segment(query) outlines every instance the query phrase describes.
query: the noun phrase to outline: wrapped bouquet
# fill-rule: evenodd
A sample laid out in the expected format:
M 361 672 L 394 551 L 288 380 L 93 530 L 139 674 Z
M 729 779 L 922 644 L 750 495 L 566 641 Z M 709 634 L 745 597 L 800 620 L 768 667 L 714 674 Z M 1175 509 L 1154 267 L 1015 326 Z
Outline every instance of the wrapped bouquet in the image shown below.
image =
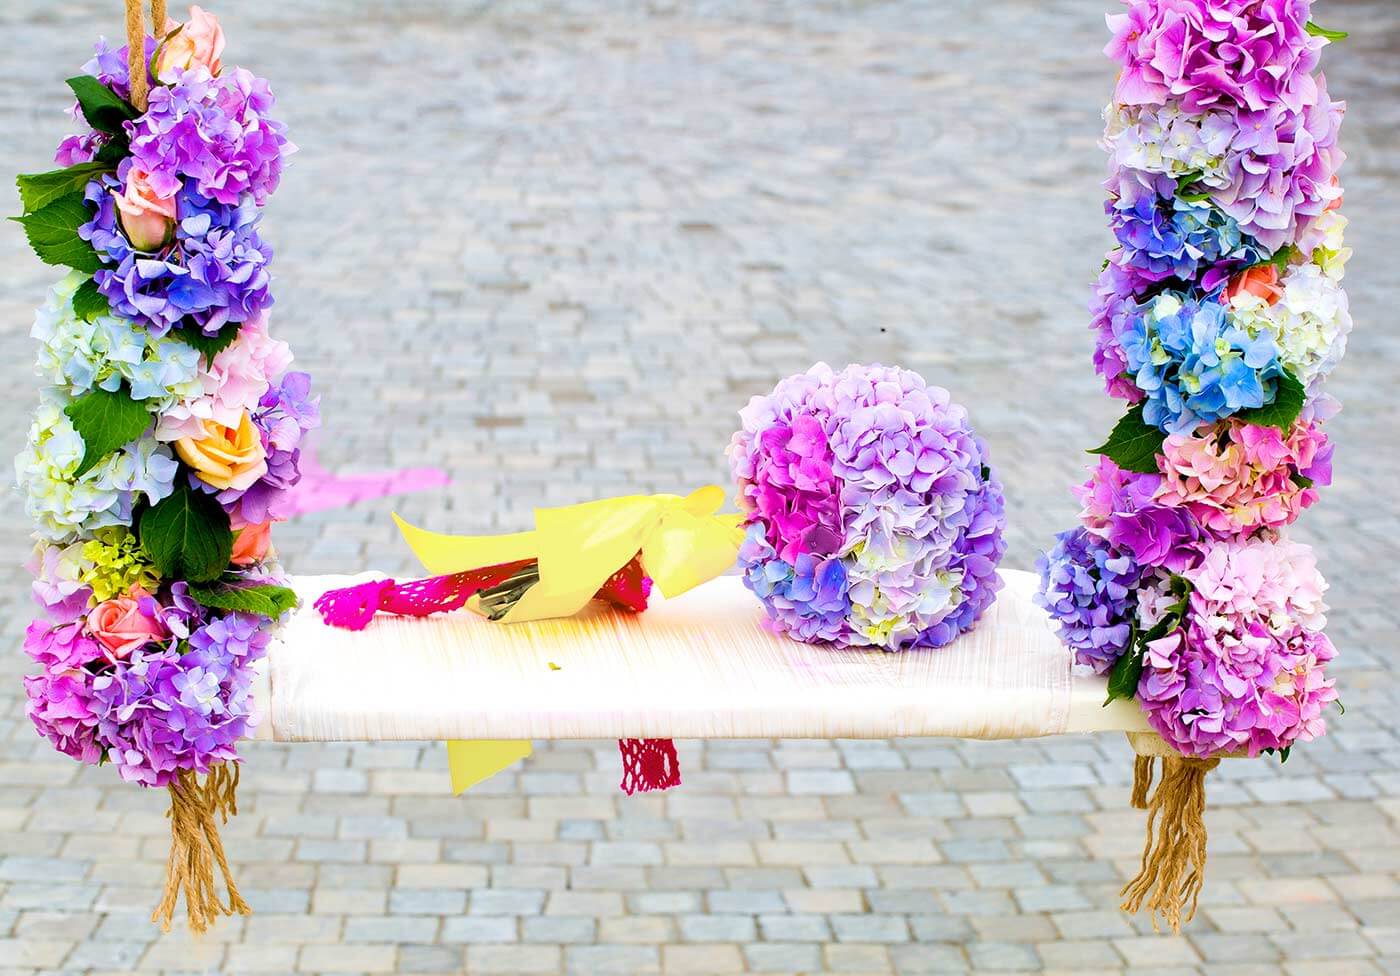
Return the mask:
M 84 764 L 110 763 L 124 780 L 170 790 L 173 843 L 166 894 L 155 915 L 168 928 L 178 893 L 184 892 L 191 928 L 202 930 L 215 914 L 248 910 L 227 871 L 215 821 L 233 812 L 239 742 L 255 720 L 249 685 L 274 625 L 294 604 L 269 540 L 283 494 L 298 480 L 299 442 L 319 418 L 306 373 L 292 372 L 289 347 L 269 334 L 271 250 L 258 234 L 259 217 L 291 151 L 266 82 L 242 68 L 223 66 L 224 37 L 216 18 L 195 6 L 184 24 L 159 19 L 155 35 L 144 35 L 139 14 L 126 48 L 101 41 L 83 73 L 69 80 L 81 132 L 62 141 L 55 170 L 17 177 L 24 213 L 19 219 L 39 259 L 66 270 L 37 313 L 32 334 L 39 343 L 40 404 L 15 470 L 36 537 L 33 593 L 43 613 L 26 632 L 25 649 L 39 670 L 25 679 L 28 717 L 54 747 Z M 214 863 L 228 883 L 226 904 L 214 888 Z

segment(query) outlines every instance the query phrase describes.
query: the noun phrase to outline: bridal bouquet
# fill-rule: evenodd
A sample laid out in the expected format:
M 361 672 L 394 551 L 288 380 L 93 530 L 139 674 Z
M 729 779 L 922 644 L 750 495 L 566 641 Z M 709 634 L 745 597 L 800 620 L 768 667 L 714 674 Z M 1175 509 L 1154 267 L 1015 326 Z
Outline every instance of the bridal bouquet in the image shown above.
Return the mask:
M 294 605 L 269 541 L 282 496 L 298 479 L 299 444 L 319 418 L 307 374 L 290 371 L 291 351 L 269 333 L 271 250 L 257 233 L 261 212 L 291 151 L 266 82 L 241 68 L 222 66 L 223 35 L 216 18 L 193 6 L 186 24 L 167 23 L 135 53 L 100 42 L 82 74 L 69 80 L 81 133 L 62 141 L 55 170 L 17 177 L 25 214 L 18 218 L 40 260 L 67 269 L 39 309 L 33 329 L 43 390 L 26 446 L 16 460 L 17 479 L 36 533 L 33 593 L 43 613 L 28 629 L 24 646 L 39 672 L 25 679 L 28 716 L 55 748 L 85 764 L 112 764 L 122 779 L 170 790 L 174 804 L 193 804 L 198 821 L 230 807 L 238 743 L 255 720 L 249 687 L 275 622 Z M 191 924 L 203 925 L 203 910 L 190 896 Z M 231 908 L 242 906 L 230 884 Z
M 920 375 L 900 368 L 852 365 L 839 372 L 821 364 L 782 381 L 769 396 L 754 397 L 740 414 L 743 428 L 734 435 L 728 452 L 748 533 L 738 555 L 746 584 L 764 604 L 772 628 L 797 640 L 899 650 L 943 646 L 974 626 L 1002 586 L 995 570 L 1004 552 L 1004 498 L 984 443 L 973 431 L 967 413 L 944 389 L 928 386 Z

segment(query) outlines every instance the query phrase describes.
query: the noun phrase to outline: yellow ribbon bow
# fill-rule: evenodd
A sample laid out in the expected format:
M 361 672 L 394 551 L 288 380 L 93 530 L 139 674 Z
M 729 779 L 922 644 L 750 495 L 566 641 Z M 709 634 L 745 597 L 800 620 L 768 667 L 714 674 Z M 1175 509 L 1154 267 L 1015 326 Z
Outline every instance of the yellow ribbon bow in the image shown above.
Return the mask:
M 536 559 L 540 577 L 499 622 L 506 623 L 570 616 L 584 608 L 612 574 L 640 553 L 643 569 L 666 597 L 675 597 L 733 567 L 742 537 L 741 516 L 716 514 L 726 498 L 723 488 L 709 484 L 684 497 L 670 494 L 625 496 L 569 506 L 535 510 L 535 531 L 496 536 L 454 536 L 429 532 L 412 526 L 395 514 L 394 519 L 411 548 L 430 574 L 444 575 L 529 559 Z M 531 742 L 493 740 L 449 741 L 448 756 L 453 792 L 459 793 L 531 754 Z M 467 606 L 480 609 L 475 597 Z
M 457 536 L 434 533 L 412 526 L 395 514 L 394 518 L 411 549 L 431 575 L 444 575 L 529 559 L 537 560 L 539 578 L 500 621 L 506 623 L 571 616 L 584 608 L 612 574 L 640 553 L 642 568 L 666 597 L 675 597 L 733 567 L 743 535 L 739 515 L 716 514 L 726 498 L 723 488 L 709 484 L 683 497 L 670 494 L 625 496 L 554 508 L 536 509 L 534 531 L 494 536 Z

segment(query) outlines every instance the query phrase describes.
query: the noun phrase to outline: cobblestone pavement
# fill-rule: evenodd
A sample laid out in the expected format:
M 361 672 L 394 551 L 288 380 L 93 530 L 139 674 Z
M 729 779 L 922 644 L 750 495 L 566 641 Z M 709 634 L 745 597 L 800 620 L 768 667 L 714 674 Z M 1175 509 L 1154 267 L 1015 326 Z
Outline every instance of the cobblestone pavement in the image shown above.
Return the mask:
M 280 270 L 277 322 L 323 390 L 322 460 L 333 470 L 436 463 L 452 470 L 453 487 L 401 502 L 408 517 L 462 531 L 520 527 L 532 505 L 635 489 L 670 490 L 725 476 L 722 451 L 744 399 L 814 361 L 898 361 L 955 390 L 989 440 L 1010 494 L 1011 566 L 1023 568 L 1074 512 L 1066 489 L 1116 412 L 1091 375 L 1085 302 L 1106 241 L 1099 194 L 1098 112 L 1110 89 L 1099 3 L 1083 0 L 904 3 L 486 3 L 246 0 L 221 5 L 233 57 L 273 78 L 301 151 L 265 221 Z M 1141 816 L 1127 809 L 1127 747 L 1115 738 L 985 744 L 939 741 L 682 743 L 686 785 L 664 796 L 620 797 L 611 743 L 543 745 L 532 761 L 458 799 L 447 796 L 444 751 L 434 744 L 249 747 L 241 813 L 226 832 L 255 916 L 222 923 L 206 942 L 156 934 L 146 920 L 164 864 L 164 799 L 58 757 L 30 731 L 20 702 L 24 514 L 12 491 L 0 497 L 7 652 L 0 663 L 0 971 L 609 972 L 615 973 L 1089 971 L 1327 974 L 1400 972 L 1400 779 L 1395 750 L 1400 697 L 1392 681 L 1400 545 L 1395 254 L 1400 253 L 1400 4 L 1337 1 L 1319 5 L 1319 20 L 1354 32 L 1326 58 L 1332 88 L 1352 101 L 1345 132 L 1356 335 L 1333 387 L 1348 407 L 1335 425 L 1339 478 L 1300 529 L 1324 551 L 1347 715 L 1287 764 L 1227 762 L 1211 784 L 1209 886 L 1188 939 L 1157 938 L 1113 907 L 1140 844 Z M 7 0 L 0 12 L 0 172 L 40 167 L 65 128 L 62 78 L 83 61 L 90 36 L 121 22 L 115 0 Z M 29 256 L 15 227 L 0 233 L 0 438 L 6 457 L 18 450 L 30 405 L 31 311 L 54 274 Z M 285 557 L 297 573 L 410 568 L 383 501 L 305 518 L 280 533 Z

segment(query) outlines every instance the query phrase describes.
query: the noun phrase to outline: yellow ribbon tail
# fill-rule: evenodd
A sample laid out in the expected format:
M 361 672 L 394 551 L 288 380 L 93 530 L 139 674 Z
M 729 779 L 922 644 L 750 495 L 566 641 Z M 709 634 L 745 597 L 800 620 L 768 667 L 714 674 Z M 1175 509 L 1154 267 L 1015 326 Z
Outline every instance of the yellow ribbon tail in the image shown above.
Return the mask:
M 460 794 L 475 785 L 495 775 L 515 763 L 532 755 L 532 743 L 528 740 L 449 740 L 447 744 L 451 786 L 454 794 Z
M 643 568 L 667 597 L 674 597 L 733 568 L 743 536 L 738 515 L 715 515 L 726 497 L 723 488 L 709 484 L 684 497 L 670 494 L 625 496 L 560 507 L 535 510 L 535 531 L 498 536 L 457 536 L 428 532 L 393 516 L 409 545 L 430 574 L 442 575 L 527 559 L 536 559 L 540 579 L 525 591 L 500 622 L 507 623 L 572 616 L 583 609 L 611 576 L 640 554 Z

